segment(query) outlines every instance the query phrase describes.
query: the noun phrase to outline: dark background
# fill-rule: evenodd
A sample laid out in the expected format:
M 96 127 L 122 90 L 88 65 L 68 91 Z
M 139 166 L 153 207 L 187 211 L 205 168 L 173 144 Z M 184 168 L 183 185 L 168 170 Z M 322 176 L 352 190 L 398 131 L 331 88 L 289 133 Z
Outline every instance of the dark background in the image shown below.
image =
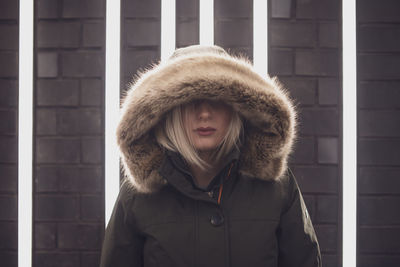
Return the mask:
M 105 52 L 105 0 L 35 0 L 34 147 L 33 267 L 85 267 L 98 266 L 104 227 L 104 102 Z M 341 266 L 342 159 L 341 155 L 342 93 L 341 66 L 341 0 L 269 0 L 269 71 L 286 85 L 297 102 L 300 115 L 299 138 L 290 164 L 300 184 L 320 242 L 324 267 Z M 358 0 L 357 7 L 358 74 L 358 267 L 400 266 L 400 53 L 400 0 Z M 17 267 L 17 216 L 18 176 L 17 172 L 18 78 L 18 0 L 0 0 L 0 239 L 0 264 L 5 267 Z M 122 0 L 121 55 L 121 93 L 125 90 L 134 73 L 160 59 L 160 0 Z M 252 59 L 252 0 L 215 0 L 215 43 L 237 54 L 244 54 Z M 198 0 L 177 0 L 177 47 L 198 43 Z

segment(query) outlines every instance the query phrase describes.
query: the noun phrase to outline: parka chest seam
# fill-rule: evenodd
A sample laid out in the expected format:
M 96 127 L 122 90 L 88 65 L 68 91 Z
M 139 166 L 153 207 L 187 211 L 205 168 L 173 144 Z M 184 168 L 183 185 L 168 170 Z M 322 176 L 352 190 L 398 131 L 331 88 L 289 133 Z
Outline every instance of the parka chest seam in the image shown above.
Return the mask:
M 221 212 L 225 218 L 224 224 L 222 225 L 224 228 L 224 232 L 225 250 L 225 265 L 228 267 L 230 266 L 230 256 L 231 252 L 230 243 L 229 221 L 229 217 L 227 213 L 227 210 L 222 208 L 222 205 L 219 205 L 219 208 Z

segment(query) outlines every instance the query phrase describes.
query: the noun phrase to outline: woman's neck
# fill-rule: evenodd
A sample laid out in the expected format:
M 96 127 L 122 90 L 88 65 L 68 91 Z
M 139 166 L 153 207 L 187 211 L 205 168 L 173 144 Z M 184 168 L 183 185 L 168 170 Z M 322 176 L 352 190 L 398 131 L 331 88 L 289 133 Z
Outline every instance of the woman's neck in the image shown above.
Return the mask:
M 198 166 L 194 165 L 190 165 L 190 169 L 193 176 L 197 185 L 202 188 L 206 188 L 214 177 L 216 176 L 219 170 L 219 164 L 214 162 L 213 161 L 213 157 L 212 159 L 211 153 L 201 153 L 200 155 L 201 159 L 205 161 L 210 167 L 203 169 Z

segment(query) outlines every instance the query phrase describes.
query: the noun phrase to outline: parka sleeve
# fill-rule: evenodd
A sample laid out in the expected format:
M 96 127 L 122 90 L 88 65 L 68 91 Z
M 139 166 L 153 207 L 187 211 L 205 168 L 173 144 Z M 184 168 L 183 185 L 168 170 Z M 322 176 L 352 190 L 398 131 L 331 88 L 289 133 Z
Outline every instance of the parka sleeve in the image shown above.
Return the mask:
M 285 188 L 287 188 L 288 204 L 285 210 L 282 214 L 278 231 L 279 255 L 278 261 L 279 261 L 278 267 L 322 267 L 321 258 L 319 246 L 315 232 L 309 215 L 300 190 L 293 174 L 289 169 Z
M 143 238 L 140 234 L 133 220 L 129 210 L 132 200 L 132 193 L 130 189 L 128 189 L 126 185 L 122 185 L 121 189 L 113 210 L 111 217 L 106 229 L 102 249 L 100 267 L 139 267 L 143 266 Z

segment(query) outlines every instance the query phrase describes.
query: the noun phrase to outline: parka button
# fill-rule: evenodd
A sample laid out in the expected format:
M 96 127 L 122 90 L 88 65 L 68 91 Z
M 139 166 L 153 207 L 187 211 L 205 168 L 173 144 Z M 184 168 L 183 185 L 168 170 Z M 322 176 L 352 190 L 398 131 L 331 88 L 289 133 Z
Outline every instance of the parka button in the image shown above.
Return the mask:
M 211 216 L 210 220 L 211 224 L 215 226 L 219 226 L 223 224 L 224 220 L 224 218 L 221 214 L 217 213 L 217 214 Z

